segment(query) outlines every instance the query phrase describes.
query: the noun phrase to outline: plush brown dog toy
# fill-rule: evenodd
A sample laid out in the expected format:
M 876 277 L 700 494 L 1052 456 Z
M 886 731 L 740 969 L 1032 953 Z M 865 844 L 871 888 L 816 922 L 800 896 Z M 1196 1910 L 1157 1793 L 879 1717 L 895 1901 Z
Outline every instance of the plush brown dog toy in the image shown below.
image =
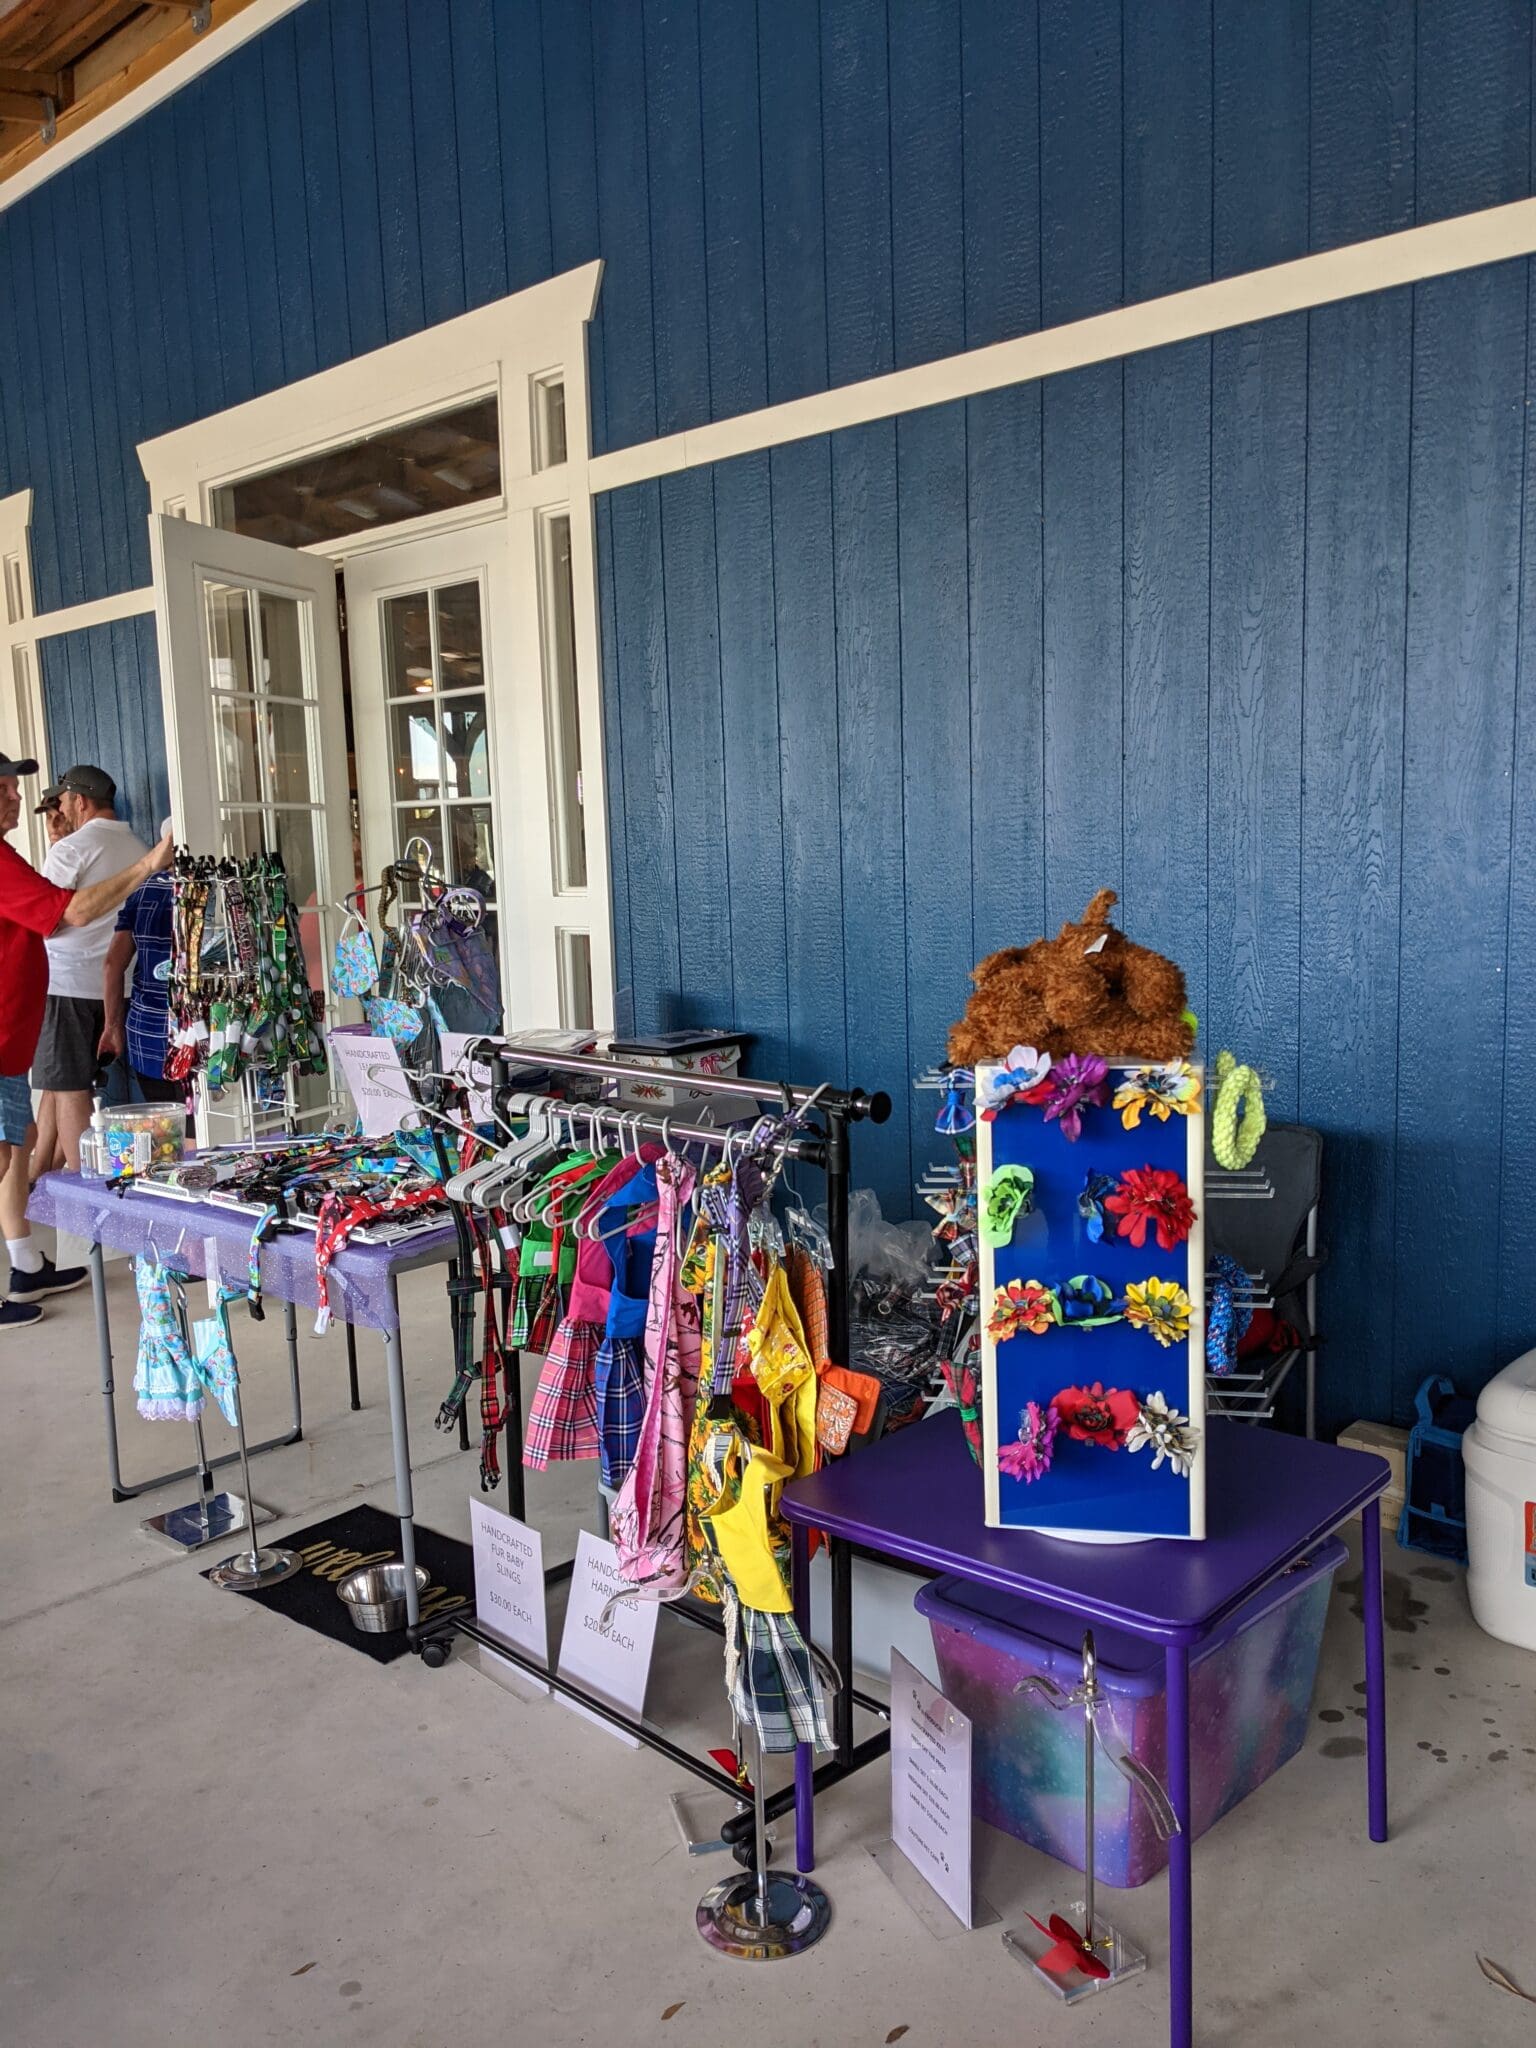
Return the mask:
M 993 953 L 977 966 L 972 977 L 975 987 L 962 1020 L 951 1029 L 948 1044 L 950 1061 L 965 1066 L 1004 1058 L 1015 1045 L 1025 1044 L 1058 1058 L 1068 1053 L 1163 1062 L 1190 1054 L 1195 1034 L 1183 1014 L 1188 1004 L 1183 972 L 1169 959 L 1131 942 L 1108 921 L 1117 893 L 1105 888 L 1095 895 L 1078 923 L 1064 923 L 1056 937 Z

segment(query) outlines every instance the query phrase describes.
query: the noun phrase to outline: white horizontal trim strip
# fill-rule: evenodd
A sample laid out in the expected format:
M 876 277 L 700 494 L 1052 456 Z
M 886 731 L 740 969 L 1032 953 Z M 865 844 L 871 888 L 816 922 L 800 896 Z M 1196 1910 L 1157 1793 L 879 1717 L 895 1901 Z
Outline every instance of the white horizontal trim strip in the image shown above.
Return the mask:
M 84 630 L 130 617 L 154 613 L 156 606 L 156 596 L 152 585 L 144 588 L 119 593 L 35 617 L 28 622 L 31 638 L 38 640 Z
M 590 487 L 594 493 L 967 397 L 1322 305 L 1536 252 L 1536 199 L 1528 199 L 1327 251 L 803 398 L 595 457 L 589 468 Z
M 183 85 L 294 10 L 303 0 L 256 0 L 231 20 L 211 25 L 188 51 L 97 115 L 93 115 L 0 184 L 0 212 L 9 207 L 179 90 Z

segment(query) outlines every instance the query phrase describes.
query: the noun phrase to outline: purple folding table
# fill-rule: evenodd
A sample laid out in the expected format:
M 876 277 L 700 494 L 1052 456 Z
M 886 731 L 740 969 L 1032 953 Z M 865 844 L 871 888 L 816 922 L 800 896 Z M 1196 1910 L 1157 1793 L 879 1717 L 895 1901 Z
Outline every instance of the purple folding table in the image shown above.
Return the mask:
M 957 1415 L 947 1414 L 901 1431 L 785 1488 L 781 1505 L 792 1526 L 796 1614 L 809 1630 L 809 1531 L 826 1532 L 836 1565 L 847 1546 L 929 1571 L 953 1574 L 1161 1644 L 1165 1652 L 1169 1794 L 1182 1828 L 1169 1844 L 1170 2038 L 1174 2048 L 1193 2048 L 1189 1679 L 1191 1651 L 1249 1599 L 1357 1513 L 1361 1519 L 1370 1839 L 1387 1839 L 1386 1737 L 1378 1499 L 1389 1483 L 1390 1467 L 1377 1457 L 1213 1417 L 1208 1424 L 1207 1538 L 1199 1543 L 1160 1539 L 1129 1545 L 1083 1545 L 1025 1531 L 985 1527 L 981 1473 L 969 1454 Z M 814 1868 L 813 1756 L 804 1744 L 796 1753 L 797 1863 L 803 1872 Z
M 58 1171 L 39 1178 L 28 1208 L 29 1217 L 88 1240 L 112 1498 L 117 1503 L 197 1473 L 196 1466 L 128 1484 L 121 1474 L 116 1420 L 114 1371 L 102 1248 L 105 1243 L 135 1255 L 152 1252 L 189 1275 L 206 1276 L 210 1254 L 226 1284 L 243 1284 L 248 1271 L 252 1217 L 231 1207 L 110 1188 L 105 1183 Z M 417 1622 L 413 1498 L 397 1279 L 402 1272 L 454 1261 L 459 1247 L 456 1232 L 448 1224 L 392 1244 L 350 1244 L 337 1254 L 329 1271 L 329 1288 L 334 1314 L 346 1325 L 352 1408 L 359 1408 L 353 1325 L 376 1329 L 384 1338 L 401 1547 L 406 1573 L 408 1619 Z M 292 1427 L 286 1435 L 251 1447 L 251 1454 L 302 1440 L 296 1308 L 318 1306 L 314 1235 L 294 1229 L 269 1238 L 259 1252 L 263 1293 L 283 1302 L 290 1375 Z M 228 1462 L 229 1455 L 210 1460 L 210 1468 Z

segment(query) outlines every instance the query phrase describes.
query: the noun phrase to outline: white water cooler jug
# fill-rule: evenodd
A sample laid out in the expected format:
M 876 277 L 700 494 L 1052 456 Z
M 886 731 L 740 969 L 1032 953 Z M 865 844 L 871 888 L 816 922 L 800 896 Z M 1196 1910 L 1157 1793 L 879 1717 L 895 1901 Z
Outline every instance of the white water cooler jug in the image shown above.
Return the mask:
M 1483 1388 L 1477 1403 L 1477 1417 L 1463 1437 L 1468 1556 L 1468 1595 L 1475 1619 L 1490 1635 L 1536 1651 L 1536 1349 L 1512 1362 Z

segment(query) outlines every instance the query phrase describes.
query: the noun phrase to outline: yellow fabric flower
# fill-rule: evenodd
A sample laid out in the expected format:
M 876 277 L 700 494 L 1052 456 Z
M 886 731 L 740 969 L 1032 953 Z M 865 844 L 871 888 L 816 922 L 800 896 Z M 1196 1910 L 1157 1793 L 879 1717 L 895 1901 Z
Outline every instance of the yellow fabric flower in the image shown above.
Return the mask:
M 1145 1329 L 1164 1347 L 1188 1338 L 1190 1328 L 1191 1304 L 1187 1292 L 1176 1282 L 1153 1276 L 1142 1283 L 1130 1283 L 1126 1290 L 1125 1320 Z
M 1185 1117 L 1200 1105 L 1202 1086 L 1201 1077 L 1185 1060 L 1175 1060 L 1164 1065 L 1138 1068 L 1118 1085 L 1112 1105 L 1122 1112 L 1122 1126 L 1128 1130 L 1138 1127 L 1143 1108 L 1162 1122 L 1175 1114 Z

